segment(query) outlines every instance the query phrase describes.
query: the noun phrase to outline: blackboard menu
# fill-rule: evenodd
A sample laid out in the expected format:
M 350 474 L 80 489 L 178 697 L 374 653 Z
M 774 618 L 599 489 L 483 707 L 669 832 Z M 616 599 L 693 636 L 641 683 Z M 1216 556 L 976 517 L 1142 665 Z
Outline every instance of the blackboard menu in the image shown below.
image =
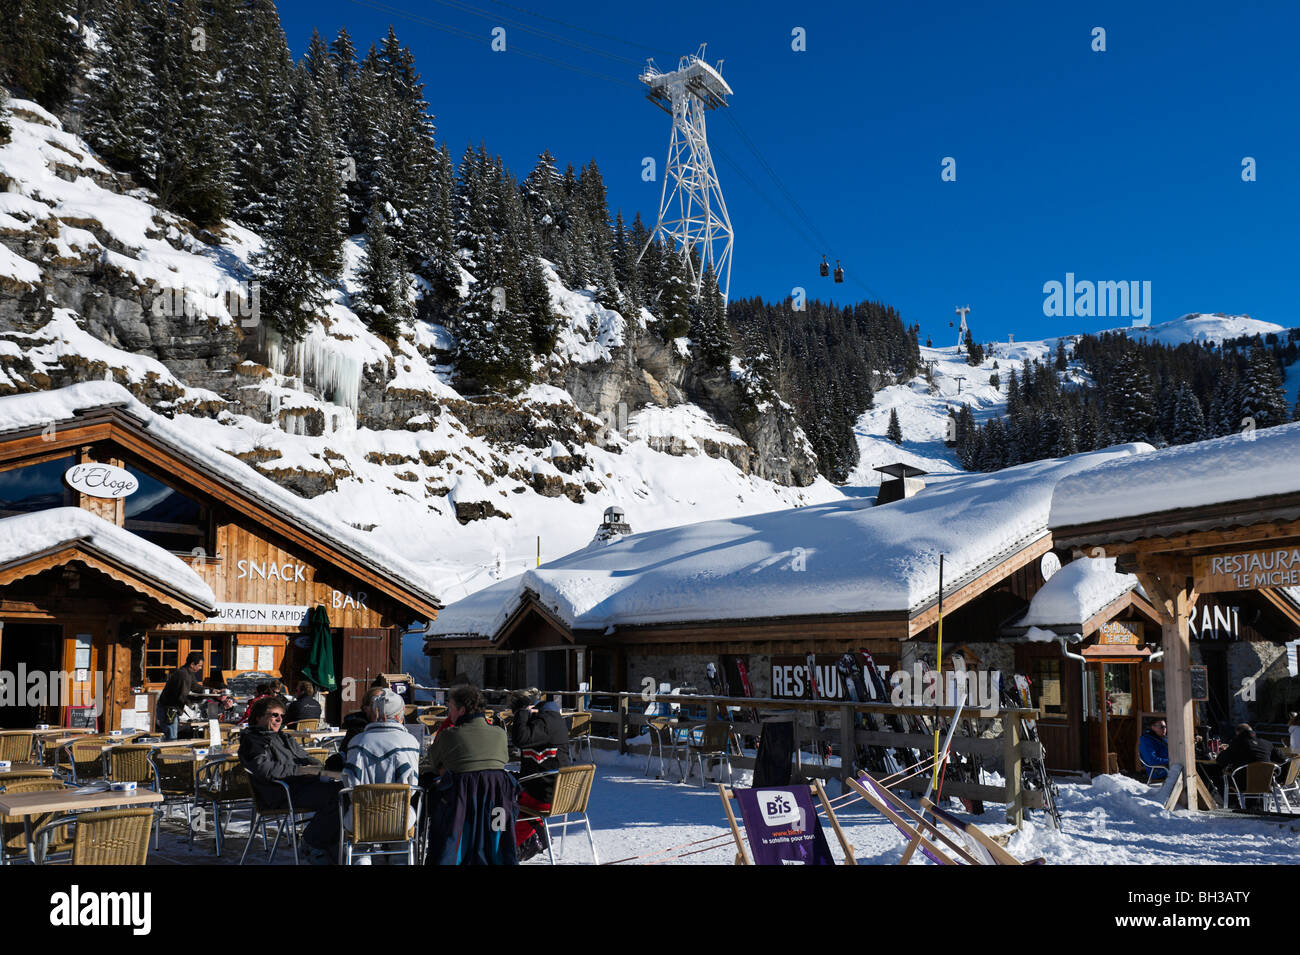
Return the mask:
M 1205 701 L 1209 700 L 1208 685 L 1208 676 L 1207 667 L 1202 665 L 1195 665 L 1190 667 L 1191 687 L 1191 700 L 1196 701 Z

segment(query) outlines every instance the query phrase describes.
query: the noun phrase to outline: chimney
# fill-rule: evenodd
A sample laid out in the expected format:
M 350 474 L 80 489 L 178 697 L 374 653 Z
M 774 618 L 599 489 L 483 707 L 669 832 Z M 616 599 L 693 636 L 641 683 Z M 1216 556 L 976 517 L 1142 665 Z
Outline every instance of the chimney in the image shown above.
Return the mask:
M 874 468 L 884 476 L 875 502 L 877 506 L 912 497 L 925 487 L 923 476 L 929 472 L 903 463 L 898 463 Z

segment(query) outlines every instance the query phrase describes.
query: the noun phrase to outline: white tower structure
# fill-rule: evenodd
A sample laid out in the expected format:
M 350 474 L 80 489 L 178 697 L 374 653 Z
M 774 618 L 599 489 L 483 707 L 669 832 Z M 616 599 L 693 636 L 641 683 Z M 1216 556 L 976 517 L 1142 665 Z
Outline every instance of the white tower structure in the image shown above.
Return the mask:
M 972 309 L 969 305 L 962 307 L 957 307 L 955 310 L 960 317 L 960 323 L 957 334 L 957 347 L 959 351 L 964 344 L 965 338 L 968 328 L 966 320 L 966 315 Z
M 681 58 L 677 70 L 663 74 L 651 60 L 639 78 L 650 89 L 646 97 L 674 118 L 657 222 L 651 234 L 651 242 L 658 237 L 671 247 L 674 241 L 684 259 L 693 289 L 698 294 L 704 267 L 711 267 L 725 301 L 728 297 L 733 241 L 733 231 L 706 138 L 706 112 L 727 106 L 726 97 L 733 92 L 720 75 L 721 60 L 715 68 L 703 61 L 703 44 L 697 54 Z M 700 272 L 696 272 L 692 251 L 699 256 Z

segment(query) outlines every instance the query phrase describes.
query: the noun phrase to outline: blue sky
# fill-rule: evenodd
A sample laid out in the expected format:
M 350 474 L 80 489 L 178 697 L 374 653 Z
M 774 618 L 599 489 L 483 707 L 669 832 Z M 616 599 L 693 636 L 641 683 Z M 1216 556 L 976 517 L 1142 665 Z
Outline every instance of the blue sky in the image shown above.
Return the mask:
M 522 178 L 544 148 L 576 166 L 594 157 L 608 186 L 610 207 L 654 219 L 661 184 L 641 180 L 643 156 L 664 163 L 671 120 L 644 99 L 635 80 L 639 64 L 652 54 L 662 69 L 703 42 L 734 90 L 730 112 L 804 212 L 802 216 L 781 193 L 730 121 L 711 113 L 709 135 L 736 235 L 732 296 L 786 297 L 796 285 L 840 302 L 872 297 L 891 304 L 940 344 L 947 344 L 955 305 L 971 305 L 969 321 L 979 340 L 1031 339 L 1129 324 L 1127 318 L 1045 318 L 1043 284 L 1073 272 L 1078 280 L 1151 281 L 1153 323 L 1194 311 L 1242 313 L 1288 326 L 1300 324 L 1291 284 L 1300 243 L 1300 78 L 1290 46 L 1300 24 L 1296 3 L 912 2 L 898 4 L 692 3 L 543 3 L 539 0 L 385 0 L 382 11 L 367 0 L 281 0 L 280 13 L 292 50 L 301 56 L 314 26 L 330 39 L 345 24 L 362 52 L 392 25 L 416 56 L 440 136 L 458 159 L 467 142 L 483 141 Z M 848 277 L 839 287 L 815 274 L 822 252 L 842 260 Z M 506 29 L 506 53 L 490 50 L 493 26 Z M 956 159 L 956 182 L 941 182 L 941 161 Z M 1256 159 L 1257 181 L 1242 182 L 1242 159 Z M 1092 51 L 1094 27 L 1106 29 L 1106 52 Z M 807 50 L 790 48 L 795 27 L 805 28 Z M 523 53 L 565 62 L 583 72 L 557 67 Z

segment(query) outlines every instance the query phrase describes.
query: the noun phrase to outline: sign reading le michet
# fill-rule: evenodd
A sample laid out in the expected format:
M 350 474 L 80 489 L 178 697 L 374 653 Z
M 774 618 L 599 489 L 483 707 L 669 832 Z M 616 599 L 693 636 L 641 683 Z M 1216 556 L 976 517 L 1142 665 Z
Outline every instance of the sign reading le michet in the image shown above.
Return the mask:
M 1197 590 L 1204 592 L 1218 592 L 1300 586 L 1300 547 L 1285 547 L 1199 557 L 1194 558 L 1194 572 Z

